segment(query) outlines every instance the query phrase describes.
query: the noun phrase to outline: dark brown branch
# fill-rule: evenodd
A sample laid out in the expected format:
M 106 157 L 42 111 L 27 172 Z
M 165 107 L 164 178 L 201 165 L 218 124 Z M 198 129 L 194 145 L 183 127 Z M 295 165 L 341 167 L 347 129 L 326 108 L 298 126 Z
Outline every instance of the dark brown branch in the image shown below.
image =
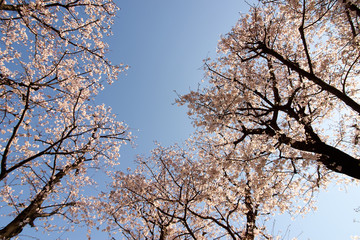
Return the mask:
M 16 138 L 17 136 L 18 131 L 20 127 L 23 122 L 27 112 L 29 108 L 30 94 L 30 86 L 29 88 L 28 86 L 27 91 L 25 98 L 25 103 L 24 108 L 18 121 L 18 122 L 14 128 L 11 136 L 8 141 L 4 151 L 2 155 L 1 165 L 0 180 L 0 181 L 8 174 L 7 167 L 7 159 L 11 146 Z
M 294 148 L 299 150 L 313 153 L 320 154 L 319 162 L 323 163 L 327 168 L 333 171 L 344 174 L 353 178 L 360 179 L 360 160 L 355 158 L 344 152 L 338 149 L 323 142 L 319 140 L 312 139 L 301 141 L 294 140 L 284 134 L 279 134 L 278 141 L 281 143 L 286 144 Z M 265 132 L 270 136 L 276 136 L 276 132 L 271 129 L 266 129 Z
M 299 30 L 301 37 L 304 48 L 305 53 L 307 58 L 309 69 L 311 74 L 315 74 L 313 72 L 313 68 L 310 55 L 308 49 L 308 47 L 306 41 L 304 32 L 305 18 L 306 7 L 305 0 L 303 0 L 303 7 L 302 20 L 301 27 L 300 25 Z
M 351 28 L 351 30 L 353 37 L 356 37 L 357 33 L 356 35 L 356 32 L 353 22 L 351 18 L 350 13 L 348 9 L 346 9 L 346 15 Z
M 255 238 L 256 221 L 257 215 L 257 207 L 255 206 L 253 206 L 253 202 L 251 196 L 251 191 L 250 180 L 247 180 L 245 191 L 245 205 L 247 210 L 246 215 L 246 223 L 245 236 L 244 240 L 254 240 Z
M 70 137 L 71 132 L 77 128 L 74 125 L 73 127 L 65 136 L 60 138 L 59 140 L 55 142 L 45 149 L 30 157 L 23 160 L 18 163 L 7 169 L 5 167 L 4 171 L 1 171 L 0 177 L 0 181 L 4 179 L 9 173 L 21 167 L 27 163 L 43 155 L 47 154 L 51 155 L 49 151 L 55 146 L 62 142 L 69 137 Z M 55 155 L 61 155 L 61 153 L 55 153 Z
M 0 230 L 0 239 L 9 239 L 16 236 L 21 233 L 24 227 L 29 224 L 32 225 L 35 220 L 40 217 L 45 216 L 41 211 L 41 206 L 48 196 L 54 189 L 57 183 L 59 183 L 64 176 L 68 174 L 68 172 L 82 164 L 84 157 L 80 157 L 72 164 L 66 166 L 61 170 L 54 176 L 49 179 L 47 183 L 42 189 L 33 199 L 30 204 L 9 223 L 5 227 Z
M 346 5 L 351 11 L 355 12 L 358 17 L 360 17 L 360 8 L 356 5 L 353 3 L 350 2 L 352 1 L 343 0 L 343 3 L 347 4 Z
M 345 94 L 341 91 L 336 88 L 325 82 L 314 74 L 306 71 L 296 64 L 289 60 L 284 58 L 284 57 L 274 50 L 267 47 L 264 43 L 260 42 L 258 44 L 260 49 L 265 53 L 269 54 L 274 57 L 280 61 L 285 65 L 298 73 L 312 81 L 319 86 L 324 90 L 334 95 L 348 106 L 359 114 L 360 114 L 360 105 L 350 97 Z

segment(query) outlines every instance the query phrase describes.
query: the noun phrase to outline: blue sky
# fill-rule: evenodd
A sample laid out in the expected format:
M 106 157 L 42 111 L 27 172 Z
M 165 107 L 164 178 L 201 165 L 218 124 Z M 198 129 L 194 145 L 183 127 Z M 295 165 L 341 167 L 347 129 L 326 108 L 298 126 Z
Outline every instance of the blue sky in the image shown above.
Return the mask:
M 203 0 L 168 1 L 160 0 L 147 1 L 143 0 L 127 0 L 119 2 L 120 11 L 113 30 L 114 34 L 110 39 L 110 57 L 113 63 L 123 62 L 131 67 L 126 74 L 120 76 L 119 81 L 114 83 L 111 87 L 107 87 L 97 100 L 100 102 L 104 102 L 112 107 L 114 112 L 131 127 L 133 132 L 137 137 L 137 149 L 132 153 L 123 153 L 123 159 L 124 165 L 128 163 L 131 154 L 146 153 L 153 147 L 153 141 L 157 140 L 166 145 L 184 140 L 192 130 L 190 121 L 186 115 L 186 109 L 173 105 L 176 95 L 175 91 L 182 95 L 192 89 L 196 88 L 203 75 L 202 67 L 204 58 L 215 55 L 216 47 L 220 35 L 229 31 L 239 17 L 239 11 L 246 11 L 246 6 L 242 1 L 234 0 L 213 1 Z
M 204 58 L 215 56 L 217 43 L 221 34 L 226 34 L 236 22 L 241 13 L 246 13 L 248 9 L 248 4 L 240 0 L 185 0 L 181 1 L 169 0 L 123 0 L 118 3 L 120 10 L 113 29 L 114 34 L 109 41 L 111 51 L 109 56 L 114 63 L 125 63 L 131 67 L 126 74 L 121 75 L 118 81 L 111 86 L 107 86 L 97 99 L 99 103 L 103 102 L 112 107 L 115 114 L 122 120 L 128 124 L 136 138 L 136 148 L 126 147 L 122 149 L 121 163 L 123 169 L 132 166 L 132 162 L 137 154 L 149 155 L 155 140 L 166 146 L 185 140 L 193 130 L 189 119 L 186 114 L 186 108 L 173 105 L 176 95 L 175 90 L 180 94 L 186 93 L 191 89 L 196 89 L 203 76 L 202 66 Z M 360 221 L 360 213 L 356 213 L 354 209 L 360 206 L 360 192 L 358 187 L 348 187 L 347 191 L 339 191 L 337 186 L 332 186 L 327 193 L 321 193 L 319 197 L 318 211 L 311 213 L 304 218 L 298 217 L 295 222 L 286 217 L 276 220 L 275 229 L 284 233 L 289 225 L 289 230 L 283 239 L 290 239 L 295 236 L 301 239 L 325 239 L 329 240 L 350 239 L 350 235 L 360 235 L 360 223 L 354 222 L 354 218 Z

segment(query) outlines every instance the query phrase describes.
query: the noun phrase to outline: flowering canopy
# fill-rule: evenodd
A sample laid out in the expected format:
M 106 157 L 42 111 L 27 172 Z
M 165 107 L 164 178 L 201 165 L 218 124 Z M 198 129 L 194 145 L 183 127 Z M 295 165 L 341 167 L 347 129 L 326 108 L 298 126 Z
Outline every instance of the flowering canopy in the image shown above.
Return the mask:
M 269 162 L 269 154 L 259 156 L 251 145 L 244 145 L 236 150 L 229 145 L 215 145 L 222 140 L 215 137 L 203 137 L 189 141 L 186 150 L 177 146 L 173 146 L 166 148 L 159 146 L 153 150 L 152 156 L 147 159 L 139 158 L 137 162 L 138 166 L 135 171 L 127 173 L 118 172 L 112 186 L 112 190 L 103 203 L 102 214 L 109 224 L 107 231 L 112 234 L 120 231 L 126 239 L 241 239 L 249 240 L 258 239 L 270 239 L 277 233 L 269 233 L 267 223 L 274 215 L 286 212 L 298 215 L 305 214 L 313 205 L 313 194 L 318 190 L 318 186 L 326 183 L 325 177 L 314 182 L 292 172 L 293 167 L 280 161 Z
M 0 228 L 0 239 L 10 238 L 19 234 L 26 225 L 34 226 L 34 221 L 39 218 L 44 218 L 55 215 L 61 215 L 77 223 L 86 216 L 78 211 L 87 209 L 90 199 L 84 197 L 80 187 L 95 183 L 86 174 L 88 167 L 114 166 L 119 155 L 119 146 L 130 137 L 124 124 L 115 120 L 105 105 L 93 106 L 89 102 L 102 88 L 103 77 L 110 83 L 124 67 L 112 65 L 105 55 L 108 46 L 102 39 L 111 32 L 112 19 L 116 12 L 117 8 L 112 0 L 0 0 L 0 29 L 1 33 L 0 56 L 0 122 L 1 159 L 0 178 L 0 196 L 2 201 L 1 212 L 2 218 L 10 221 Z
M 222 132 L 228 128 L 235 133 L 228 140 L 229 144 L 237 145 L 250 140 L 264 151 L 276 154 L 280 157 L 294 160 L 300 158 L 304 160 L 305 165 L 313 165 L 313 160 L 323 164 L 327 169 L 344 174 L 356 179 L 360 179 L 359 140 L 359 118 L 360 108 L 358 92 L 359 88 L 358 79 L 360 68 L 360 27 L 359 22 L 360 10 L 358 1 L 316 0 L 288 1 L 264 1 L 258 6 L 252 8 L 249 14 L 242 16 L 231 32 L 222 38 L 219 44 L 219 58 L 214 61 L 207 60 L 205 66 L 207 73 L 208 86 L 183 96 L 179 99 L 179 103 L 189 105 L 189 113 L 194 119 L 194 124 L 211 132 Z

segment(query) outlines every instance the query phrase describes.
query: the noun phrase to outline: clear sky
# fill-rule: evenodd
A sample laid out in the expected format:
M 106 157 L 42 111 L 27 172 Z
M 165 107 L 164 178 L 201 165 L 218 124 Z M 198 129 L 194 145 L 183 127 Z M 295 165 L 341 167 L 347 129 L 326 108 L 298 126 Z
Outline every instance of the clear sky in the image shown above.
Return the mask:
M 227 33 L 235 24 L 241 13 L 246 13 L 249 5 L 243 0 L 184 0 L 180 1 L 170 0 L 121 0 L 118 4 L 121 9 L 113 29 L 114 34 L 110 39 L 110 57 L 114 64 L 122 62 L 131 66 L 125 75 L 121 75 L 118 82 L 106 87 L 105 91 L 96 99 L 111 106 L 120 119 L 127 123 L 137 137 L 135 150 L 129 147 L 123 148 L 121 160 L 123 168 L 131 166 L 136 154 L 149 155 L 155 140 L 166 146 L 185 140 L 193 130 L 190 121 L 187 116 L 185 107 L 179 107 L 173 104 L 176 97 L 175 90 L 180 94 L 186 93 L 191 89 L 196 89 L 203 76 L 202 66 L 204 58 L 215 56 L 217 43 L 221 35 Z M 348 188 L 347 192 L 341 191 L 335 186 L 325 193 L 321 193 L 319 197 L 318 211 L 311 213 L 303 220 L 300 216 L 294 221 L 289 221 L 288 217 L 276 220 L 274 231 L 283 231 L 285 240 L 296 236 L 300 239 L 320 239 L 335 240 L 350 239 L 350 235 L 360 235 L 360 224 L 353 219 L 360 221 L 360 213 L 356 213 L 354 209 L 360 206 L 360 189 L 353 187 Z
M 96 98 L 96 103 L 104 103 L 113 108 L 113 113 L 118 114 L 118 119 L 127 123 L 136 137 L 136 148 L 126 147 L 122 148 L 121 167 L 124 168 L 133 166 L 132 162 L 137 154 L 149 155 L 155 140 L 165 146 L 184 141 L 193 130 L 189 119 L 186 114 L 186 108 L 173 105 L 176 95 L 175 90 L 180 94 L 185 94 L 191 89 L 196 89 L 203 76 L 202 66 L 204 58 L 215 56 L 217 43 L 221 34 L 226 34 L 236 22 L 241 13 L 247 13 L 248 5 L 242 0 L 120 0 L 117 4 L 121 9 L 118 13 L 113 29 L 114 35 L 109 39 L 110 49 L 110 58 L 114 64 L 123 63 L 130 65 L 130 69 L 119 77 L 119 81 L 110 86 L 105 86 L 105 90 Z M 283 231 L 285 240 L 296 236 L 300 239 L 317 239 L 335 240 L 350 239 L 351 235 L 360 235 L 360 223 L 354 223 L 354 219 L 360 220 L 360 213 L 356 213 L 354 209 L 360 206 L 360 193 L 359 188 L 350 188 L 349 193 L 338 191 L 338 187 L 334 187 L 327 193 L 320 194 L 319 211 L 311 214 L 304 219 L 298 219 L 293 222 L 286 218 L 277 219 L 274 232 Z M 74 235 L 63 234 L 60 238 L 74 239 Z M 77 234 L 77 240 L 86 239 L 85 235 Z
M 153 141 L 157 140 L 164 144 L 171 144 L 185 139 L 192 130 L 190 122 L 186 115 L 186 109 L 173 105 L 176 95 L 175 90 L 180 94 L 187 93 L 190 88 L 196 88 L 203 75 L 202 67 L 204 58 L 215 55 L 217 43 L 221 34 L 226 34 L 237 21 L 240 11 L 247 12 L 247 6 L 244 2 L 237 0 L 186 0 L 180 1 L 150 0 L 125 0 L 118 3 L 121 9 L 113 29 L 114 35 L 110 39 L 110 56 L 114 64 L 121 62 L 128 64 L 130 68 L 125 75 L 120 76 L 119 81 L 111 86 L 106 88 L 99 98 L 99 102 L 104 102 L 112 107 L 115 113 L 130 126 L 134 134 L 138 137 L 136 153 L 146 152 L 153 147 Z M 129 161 L 126 156 L 125 162 Z

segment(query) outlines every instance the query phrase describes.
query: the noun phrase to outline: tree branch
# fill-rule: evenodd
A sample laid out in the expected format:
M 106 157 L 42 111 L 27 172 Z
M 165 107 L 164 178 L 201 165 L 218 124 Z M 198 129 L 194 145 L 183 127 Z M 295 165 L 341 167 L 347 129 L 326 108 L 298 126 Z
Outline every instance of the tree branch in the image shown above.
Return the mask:
M 298 73 L 312 81 L 319 86 L 324 90 L 334 95 L 348 106 L 359 114 L 360 114 L 360 104 L 359 104 L 350 97 L 348 96 L 344 93 L 336 88 L 325 82 L 314 74 L 306 71 L 301 68 L 296 64 L 295 64 L 289 60 L 284 58 L 284 57 L 274 50 L 267 47 L 264 43 L 260 42 L 258 42 L 259 48 L 265 53 L 269 54 L 274 57 L 280 61 L 285 65 Z

